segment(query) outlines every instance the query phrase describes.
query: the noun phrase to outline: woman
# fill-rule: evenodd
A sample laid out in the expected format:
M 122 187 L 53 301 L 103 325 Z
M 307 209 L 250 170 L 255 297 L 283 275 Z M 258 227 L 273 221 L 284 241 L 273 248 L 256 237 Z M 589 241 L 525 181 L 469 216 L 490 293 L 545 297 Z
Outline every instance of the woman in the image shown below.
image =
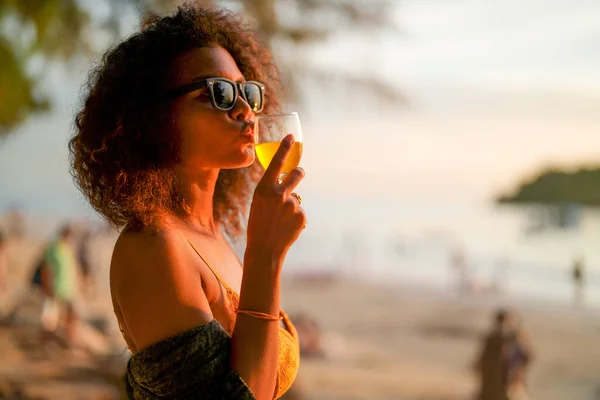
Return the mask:
M 292 192 L 305 174 L 300 168 L 290 172 L 281 184 L 278 176 L 293 142 L 292 135 L 287 136 L 251 195 L 256 180 L 253 124 L 256 112 L 274 113 L 279 109 L 277 73 L 270 56 L 238 17 L 220 9 L 202 9 L 188 5 L 179 8 L 174 16 L 151 19 L 140 31 L 107 52 L 91 75 L 86 100 L 76 119 L 76 132 L 70 143 L 74 179 L 94 208 L 115 225 L 123 228 L 113 252 L 110 277 L 114 310 L 127 343 L 133 354 L 128 366 L 127 380 L 131 398 L 278 399 L 291 385 L 298 369 L 299 351 L 296 331 L 280 308 L 280 273 L 287 252 L 306 224 L 299 196 Z M 243 266 L 225 238 L 240 239 L 245 224 L 247 237 Z

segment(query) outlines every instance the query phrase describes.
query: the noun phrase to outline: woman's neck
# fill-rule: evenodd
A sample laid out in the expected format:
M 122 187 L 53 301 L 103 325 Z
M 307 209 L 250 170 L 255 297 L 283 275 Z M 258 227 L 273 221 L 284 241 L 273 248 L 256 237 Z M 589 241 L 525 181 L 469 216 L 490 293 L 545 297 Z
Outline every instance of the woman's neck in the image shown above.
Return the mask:
M 193 172 L 180 168 L 178 172 L 178 183 L 181 196 L 185 202 L 186 206 L 186 210 L 181 216 L 189 226 L 195 230 L 206 231 L 216 236 L 219 234 L 219 228 L 217 223 L 215 222 L 213 204 L 215 188 L 219 173 L 219 169 L 205 169 L 199 170 L 195 168 Z

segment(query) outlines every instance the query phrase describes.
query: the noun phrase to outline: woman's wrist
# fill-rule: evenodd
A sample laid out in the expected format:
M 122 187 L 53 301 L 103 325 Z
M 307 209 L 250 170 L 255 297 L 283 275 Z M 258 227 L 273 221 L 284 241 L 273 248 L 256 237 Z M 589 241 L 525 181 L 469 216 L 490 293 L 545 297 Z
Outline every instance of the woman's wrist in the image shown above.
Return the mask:
M 261 273 L 259 272 L 273 274 L 278 277 L 282 267 L 284 258 L 284 255 L 275 255 L 272 251 L 254 246 L 249 245 L 246 250 L 244 257 L 244 271 L 252 271 L 252 273 Z
M 262 255 L 246 252 L 240 297 L 239 309 L 255 311 L 268 314 L 275 316 L 279 315 L 280 299 L 280 279 L 281 263 L 276 259 Z

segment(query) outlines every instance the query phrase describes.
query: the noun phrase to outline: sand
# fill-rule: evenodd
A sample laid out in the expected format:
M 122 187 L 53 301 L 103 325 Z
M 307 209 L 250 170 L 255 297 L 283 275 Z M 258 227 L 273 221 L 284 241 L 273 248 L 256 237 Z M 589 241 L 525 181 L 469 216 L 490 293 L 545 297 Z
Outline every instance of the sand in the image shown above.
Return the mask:
M 363 280 L 335 277 L 321 281 L 287 276 L 283 284 L 283 302 L 285 310 L 291 315 L 301 312 L 309 314 L 319 322 L 323 331 L 326 354 L 321 358 L 303 358 L 297 384 L 305 399 L 367 399 L 371 400 L 386 399 L 438 400 L 470 399 L 476 390 L 477 380 L 470 368 L 477 353 L 480 339 L 490 324 L 491 314 L 498 305 L 507 304 L 518 310 L 532 338 L 536 357 L 529 378 L 529 388 L 532 399 L 555 400 L 590 400 L 600 398 L 600 322 L 597 310 L 584 310 L 568 306 L 536 303 L 481 294 L 442 293 L 431 289 L 399 285 L 392 286 Z M 71 353 L 58 349 L 41 349 L 36 346 L 34 324 L 35 304 L 25 311 L 17 324 L 0 326 L 0 391 L 13 381 L 29 396 L 42 399 L 83 399 L 118 398 L 115 386 L 124 365 L 124 359 L 118 355 L 124 346 L 114 327 L 107 284 L 107 271 L 105 267 L 96 267 L 98 286 L 96 297 L 85 304 L 88 320 L 104 318 L 109 322 L 106 336 L 87 323 L 81 337 L 95 350 L 87 353 Z M 11 271 L 12 284 L 16 287 L 28 276 L 28 268 L 40 248 L 39 244 L 21 243 L 18 253 L 29 260 Z M 96 258 L 105 266 L 108 260 L 105 252 Z M 105 239 L 105 248 L 111 240 Z
M 483 295 L 469 295 L 447 294 L 411 287 L 389 287 L 362 282 L 340 280 L 332 283 L 320 285 L 289 281 L 284 284 L 284 300 L 287 311 L 292 313 L 305 311 L 317 318 L 326 333 L 330 356 L 323 360 L 303 359 L 299 381 L 315 399 L 470 399 L 476 390 L 477 380 L 470 368 L 478 351 L 480 338 L 489 327 L 492 312 L 499 305 L 509 304 L 518 310 L 533 342 L 535 358 L 530 375 L 530 394 L 533 399 L 600 399 L 600 320 L 595 312 L 578 310 L 565 306 L 555 306 L 522 302 Z

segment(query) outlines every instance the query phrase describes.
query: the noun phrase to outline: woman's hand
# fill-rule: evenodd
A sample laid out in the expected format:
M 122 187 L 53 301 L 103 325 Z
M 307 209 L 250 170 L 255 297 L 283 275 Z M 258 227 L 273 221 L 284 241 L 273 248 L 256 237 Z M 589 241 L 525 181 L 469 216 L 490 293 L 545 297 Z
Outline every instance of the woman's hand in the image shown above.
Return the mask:
M 280 184 L 279 179 L 281 171 L 294 143 L 293 135 L 289 134 L 283 139 L 279 148 L 256 188 L 251 206 L 247 232 L 247 254 L 250 250 L 254 256 L 269 258 L 274 261 L 282 261 L 291 246 L 299 236 L 306 224 L 306 216 L 300 205 L 298 198 L 292 195 L 294 189 L 304 177 L 304 170 L 300 168 L 293 169 Z

